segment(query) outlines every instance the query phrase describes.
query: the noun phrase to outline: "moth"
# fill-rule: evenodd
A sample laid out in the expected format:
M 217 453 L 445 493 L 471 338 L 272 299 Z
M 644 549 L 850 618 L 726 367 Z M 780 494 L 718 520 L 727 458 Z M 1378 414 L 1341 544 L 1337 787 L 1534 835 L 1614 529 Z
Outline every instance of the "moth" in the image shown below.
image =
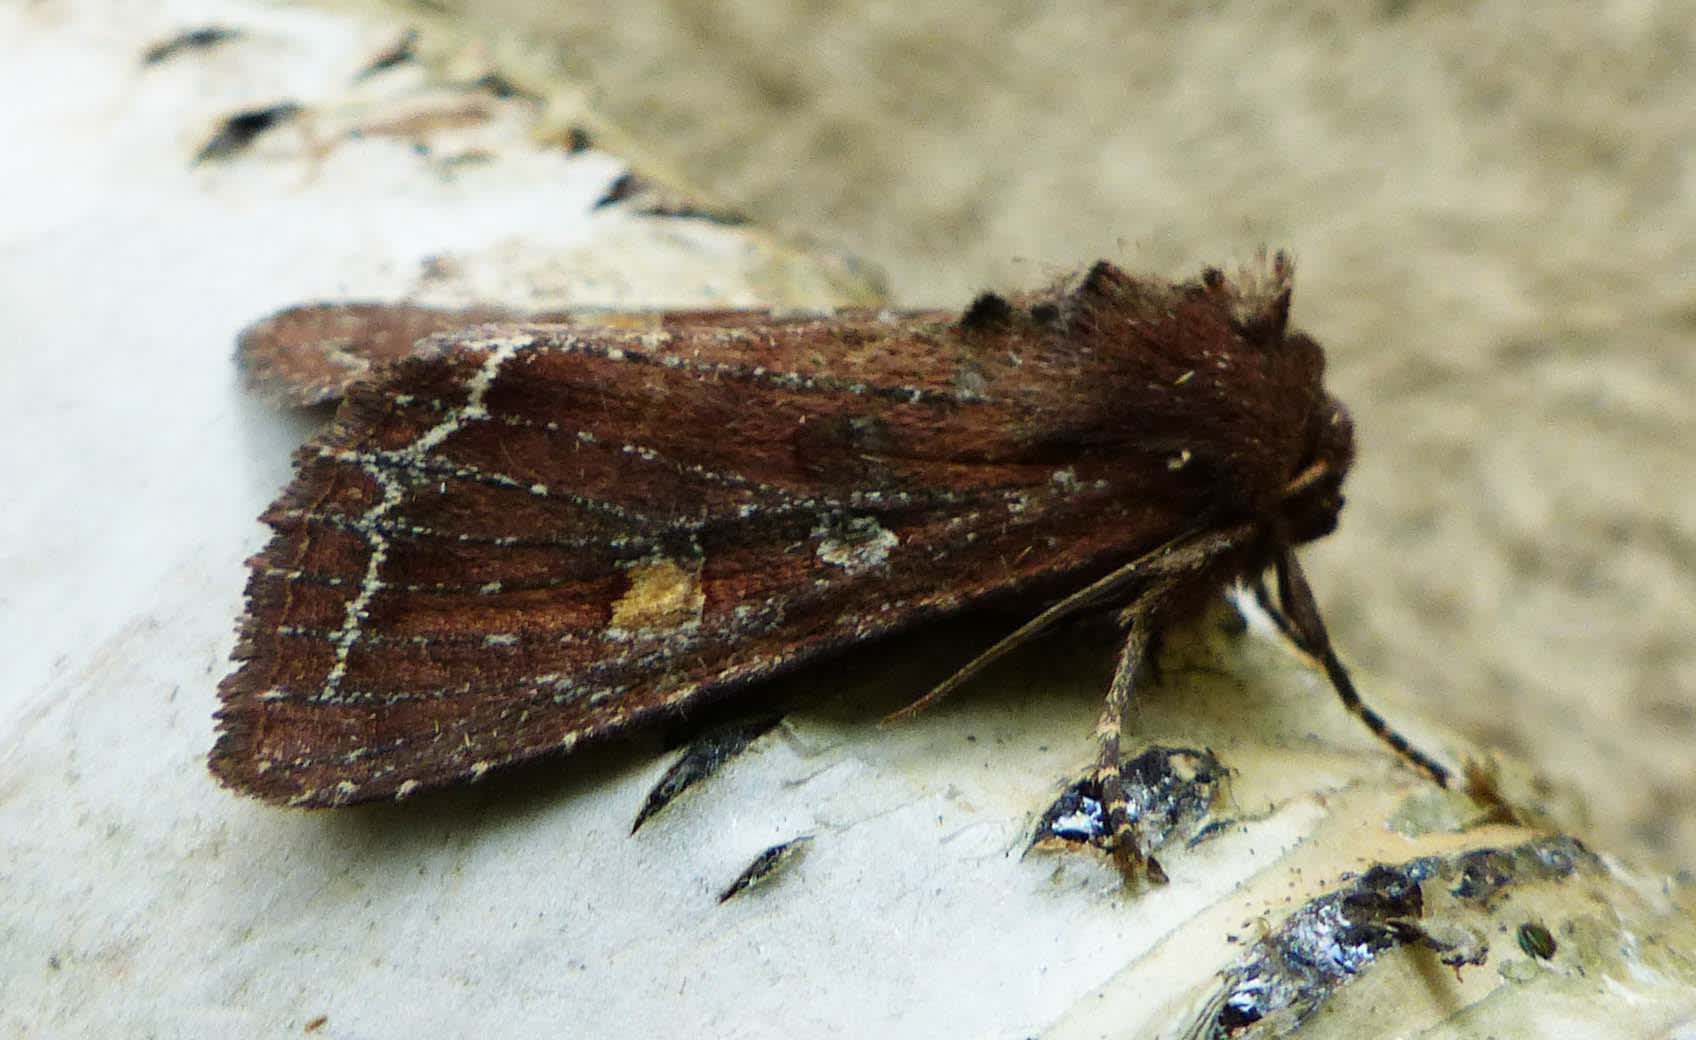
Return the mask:
M 1446 787 L 1450 774 L 1364 705 L 1332 647 L 1294 549 L 1335 529 L 1355 448 L 1349 411 L 1326 392 L 1321 345 L 1289 324 L 1292 266 L 1283 253 L 1232 278 L 1215 268 L 1178 285 L 1133 277 L 1107 262 L 1024 295 L 981 294 L 963 313 L 854 311 L 808 316 L 726 311 L 491 325 L 409 341 L 455 318 L 418 318 L 382 348 L 391 359 L 352 381 L 332 425 L 297 454 L 295 479 L 262 517 L 275 533 L 252 565 L 232 674 L 223 681 L 210 769 L 226 786 L 274 802 L 314 808 L 409 796 L 689 712 L 808 662 L 941 617 L 991 604 L 1030 604 L 1031 619 L 906 710 L 934 703 L 1003 653 L 1073 615 L 1108 615 L 1125 633 L 1096 731 L 1098 782 L 1120 868 L 1159 874 L 1140 848 L 1119 779 L 1121 723 L 1162 632 L 1196 614 L 1227 586 L 1275 572 L 1282 626 L 1325 670 L 1345 706 L 1413 768 Z

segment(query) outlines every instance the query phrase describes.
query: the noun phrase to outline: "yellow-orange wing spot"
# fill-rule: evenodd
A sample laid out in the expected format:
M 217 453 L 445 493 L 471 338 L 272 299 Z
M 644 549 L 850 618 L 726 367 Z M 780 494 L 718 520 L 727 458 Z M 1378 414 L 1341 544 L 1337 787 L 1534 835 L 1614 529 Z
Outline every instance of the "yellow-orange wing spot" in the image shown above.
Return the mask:
M 651 558 L 630 564 L 625 570 L 630 586 L 613 605 L 608 631 L 627 632 L 674 629 L 700 622 L 705 600 L 700 581 L 700 561 L 685 561 L 684 565 L 667 558 Z

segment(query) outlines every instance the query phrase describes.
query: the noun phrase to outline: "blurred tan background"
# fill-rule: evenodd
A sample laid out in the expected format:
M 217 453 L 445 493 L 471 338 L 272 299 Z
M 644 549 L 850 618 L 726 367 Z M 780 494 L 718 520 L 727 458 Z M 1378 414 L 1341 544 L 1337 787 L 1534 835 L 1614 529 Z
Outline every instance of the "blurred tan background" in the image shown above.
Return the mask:
M 1316 588 L 1346 657 L 1426 699 L 1431 712 L 1585 789 L 1598 843 L 1663 868 L 1696 865 L 1696 487 L 1690 478 L 1696 414 L 1696 8 L 1675 2 L 1483 6 L 1458 2 L 1220 3 L 779 3 L 769 0 L 433 1 L 426 7 L 569 84 L 653 162 L 763 222 L 843 248 L 884 269 L 897 304 L 960 304 L 981 287 L 1021 288 L 1103 255 L 1163 275 L 1190 276 L 1204 263 L 1246 259 L 1261 243 L 1292 248 L 1298 260 L 1296 319 L 1330 348 L 1334 390 L 1354 408 L 1364 448 L 1341 533 L 1308 551 Z

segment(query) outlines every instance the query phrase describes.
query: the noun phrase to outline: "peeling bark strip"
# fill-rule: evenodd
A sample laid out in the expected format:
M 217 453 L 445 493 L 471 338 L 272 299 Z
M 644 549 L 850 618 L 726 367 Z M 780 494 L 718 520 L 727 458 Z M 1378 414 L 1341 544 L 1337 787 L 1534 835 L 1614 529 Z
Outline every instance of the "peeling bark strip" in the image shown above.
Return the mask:
M 1532 885 L 1563 882 L 1577 874 L 1599 874 L 1606 869 L 1595 855 L 1570 837 L 1546 837 L 1509 848 L 1483 848 L 1447 856 L 1427 856 L 1394 865 L 1376 865 L 1358 876 L 1346 876 L 1338 889 L 1296 908 L 1278 927 L 1253 944 L 1239 963 L 1225 972 L 1224 986 L 1184 1036 L 1217 1040 L 1236 1037 L 1288 1035 L 1340 989 L 1364 973 L 1385 952 L 1399 945 L 1424 946 L 1453 968 L 1486 963 L 1489 954 L 1490 906 L 1507 892 Z M 1527 953 L 1545 959 L 1554 954 L 1555 942 L 1540 924 L 1541 935 L 1528 942 L 1523 926 L 1518 940 Z
M 222 120 L 212 136 L 196 155 L 194 162 L 199 163 L 229 158 L 243 150 L 263 133 L 300 115 L 302 107 L 294 102 L 282 102 L 270 106 L 245 110 L 231 114 Z
M 778 715 L 768 714 L 753 719 L 722 727 L 702 735 L 688 746 L 650 791 L 630 829 L 633 834 L 651 817 L 669 805 L 688 790 L 710 777 L 743 752 L 758 738 L 775 727 L 782 718 Z
M 242 35 L 240 31 L 212 25 L 185 31 L 157 43 L 147 48 L 142 57 L 142 65 L 153 65 L 161 63 L 181 53 L 207 49 L 238 38 Z
M 962 314 L 849 312 L 828 317 L 706 312 L 487 326 L 408 344 L 405 330 L 441 328 L 441 314 L 311 310 L 269 323 L 243 342 L 248 365 L 309 400 L 347 390 L 335 424 L 298 454 L 296 479 L 262 518 L 276 533 L 253 563 L 233 674 L 224 681 L 211 770 L 230 787 L 277 802 L 318 807 L 406 796 L 683 713 L 828 653 L 997 599 L 1052 605 L 916 705 L 933 702 L 999 654 L 1073 612 L 1114 610 L 1129 633 L 1098 733 L 1104 824 L 1126 870 L 1145 870 L 1119 769 L 1118 732 L 1147 649 L 1229 583 L 1275 567 L 1290 633 L 1324 665 L 1346 705 L 1410 763 L 1442 783 L 1448 776 L 1361 703 L 1331 647 L 1292 548 L 1333 530 L 1354 448 L 1348 412 L 1324 392 L 1322 348 L 1287 325 L 1291 268 L 1282 255 L 1233 281 L 1211 268 L 1197 282 L 1169 285 L 1133 279 L 1106 262 L 1048 289 L 1007 298 L 987 293 Z M 360 377 L 367 353 L 387 359 Z
M 718 897 L 718 902 L 722 904 L 753 888 L 766 884 L 795 861 L 811 842 L 811 836 L 803 835 L 789 841 L 768 847 L 759 854 Z

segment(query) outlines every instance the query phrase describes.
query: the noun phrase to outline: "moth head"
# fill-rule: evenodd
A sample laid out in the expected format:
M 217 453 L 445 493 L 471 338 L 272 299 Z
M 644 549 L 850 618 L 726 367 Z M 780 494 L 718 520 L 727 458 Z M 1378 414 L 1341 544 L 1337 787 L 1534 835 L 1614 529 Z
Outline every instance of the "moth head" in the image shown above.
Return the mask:
M 1310 416 L 1307 432 L 1307 448 L 1302 463 L 1285 487 L 1281 511 L 1284 524 L 1292 542 L 1299 544 L 1320 538 L 1335 530 L 1344 501 L 1341 487 L 1354 458 L 1355 449 L 1353 421 L 1345 405 L 1326 394 Z

